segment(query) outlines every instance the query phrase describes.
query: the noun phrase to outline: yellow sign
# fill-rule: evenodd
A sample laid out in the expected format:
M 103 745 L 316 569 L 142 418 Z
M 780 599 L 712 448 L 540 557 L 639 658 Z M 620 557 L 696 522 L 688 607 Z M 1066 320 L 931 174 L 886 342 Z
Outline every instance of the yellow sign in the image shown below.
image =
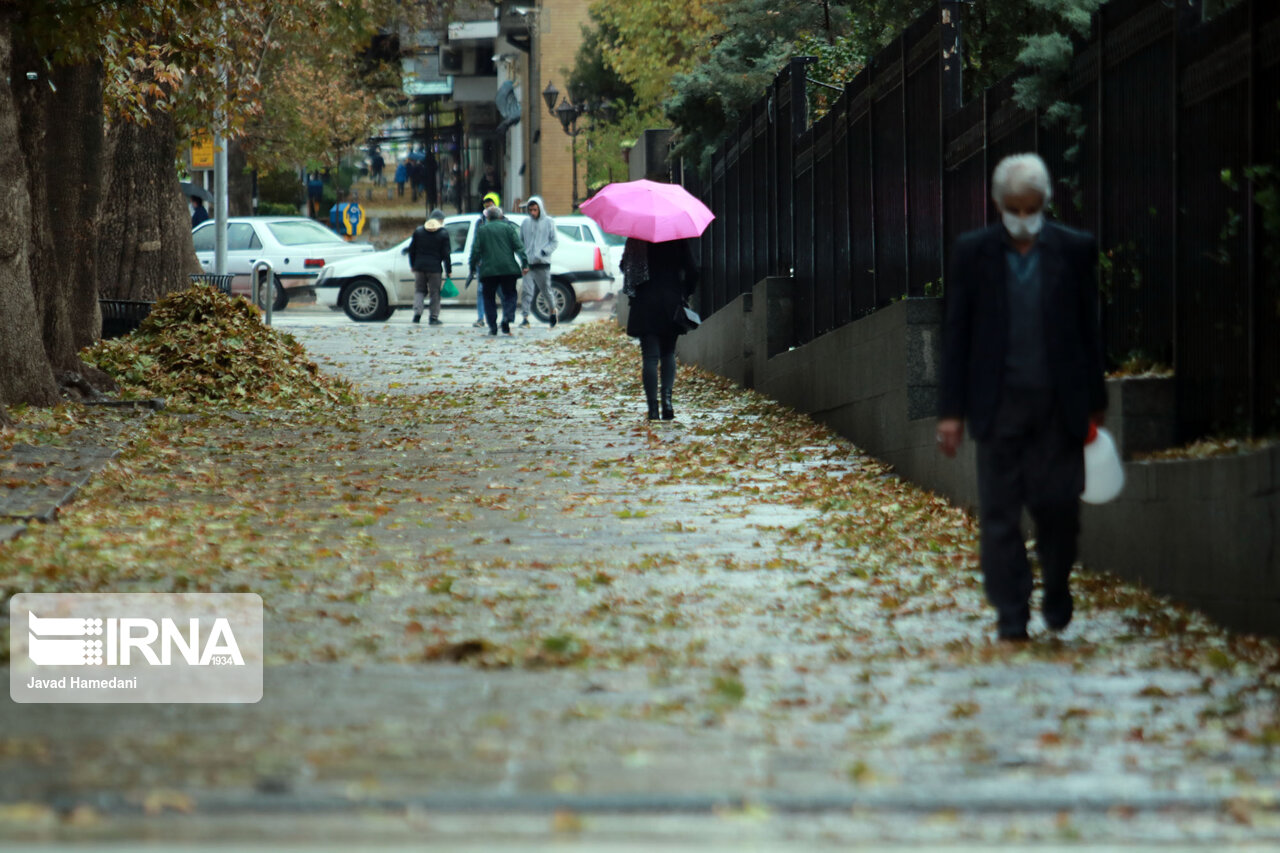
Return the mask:
M 191 169 L 196 170 L 206 170 L 214 168 L 214 144 L 212 136 L 207 132 L 198 132 L 191 139 Z

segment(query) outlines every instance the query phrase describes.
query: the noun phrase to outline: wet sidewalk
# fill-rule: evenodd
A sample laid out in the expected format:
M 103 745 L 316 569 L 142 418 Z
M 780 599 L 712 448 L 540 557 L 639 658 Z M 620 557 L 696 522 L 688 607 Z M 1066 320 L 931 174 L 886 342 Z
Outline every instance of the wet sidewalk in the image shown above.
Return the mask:
M 266 603 L 268 661 L 263 702 L 252 706 L 0 706 L 0 838 L 374 839 L 511 846 L 559 839 L 592 849 L 613 840 L 664 849 L 678 840 L 711 844 L 1149 842 L 1201 845 L 1280 841 L 1280 672 L 1275 645 L 1238 638 L 1104 576 L 1080 576 L 1076 623 L 1058 640 L 1033 623 L 1033 643 L 1012 648 L 996 644 L 981 590 L 971 521 L 810 421 L 714 378 L 681 372 L 674 424 L 643 421 L 636 348 L 602 324 L 491 339 L 466 325 L 309 325 L 304 316 L 292 329 L 326 369 L 348 376 L 376 395 L 366 406 L 330 412 L 152 416 L 146 441 L 108 466 L 50 526 L 36 529 L 0 549 L 0 584 L 10 591 L 257 591 Z

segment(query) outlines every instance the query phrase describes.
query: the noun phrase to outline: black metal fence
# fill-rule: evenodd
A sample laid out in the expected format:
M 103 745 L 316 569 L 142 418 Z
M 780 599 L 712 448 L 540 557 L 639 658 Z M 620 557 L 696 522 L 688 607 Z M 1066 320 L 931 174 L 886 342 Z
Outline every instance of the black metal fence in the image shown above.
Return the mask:
M 947 255 L 956 235 L 994 220 L 987 184 L 997 160 L 1019 151 L 1039 151 L 1055 176 L 1055 216 L 1099 236 L 1104 338 L 1112 366 L 1140 357 L 1175 368 L 1181 433 L 1185 439 L 1213 432 L 1265 432 L 1280 428 L 1280 241 L 1274 232 L 1280 192 L 1280 2 L 1249 0 L 1206 24 L 1192 5 L 1154 0 L 1112 0 L 1096 15 L 1092 37 L 1078 49 L 1067 88 L 1079 116 L 1053 125 L 1015 106 L 1010 79 L 961 105 L 955 3 L 940 2 L 869 63 L 821 120 L 808 122 L 804 60 L 793 60 L 714 156 L 708 184 L 689 173 L 679 176 L 718 216 L 702 238 L 701 312 L 709 315 L 768 275 L 792 275 L 795 281 L 794 338 L 800 344 L 901 298 L 941 294 Z

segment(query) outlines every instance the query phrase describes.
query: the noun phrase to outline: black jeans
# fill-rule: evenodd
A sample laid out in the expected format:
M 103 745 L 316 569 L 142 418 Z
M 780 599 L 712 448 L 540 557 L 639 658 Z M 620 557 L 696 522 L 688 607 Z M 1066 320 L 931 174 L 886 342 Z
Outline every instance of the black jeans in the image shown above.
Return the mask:
M 1079 497 L 1084 485 L 1083 443 L 1064 429 L 1051 392 L 1005 389 L 992 433 L 976 445 L 980 504 L 980 556 L 987 598 L 996 609 L 1001 631 L 1022 631 L 1029 620 L 1033 582 L 1021 528 L 1022 511 L 1025 506 L 1034 521 L 1044 589 L 1042 609 L 1049 624 L 1065 624 L 1073 612 L 1068 580 L 1076 557 L 1079 526 Z
M 658 406 L 659 368 L 661 368 L 661 389 L 663 402 L 670 404 L 675 379 L 676 365 L 675 351 L 676 345 L 676 336 L 645 335 L 640 337 L 642 360 L 642 380 L 647 401 L 650 407 Z
M 516 284 L 517 276 L 495 276 L 482 278 L 482 293 L 485 309 L 486 318 L 491 331 L 497 331 L 497 309 L 496 302 L 499 289 L 501 292 L 503 315 L 503 322 L 510 324 L 515 322 L 517 290 Z

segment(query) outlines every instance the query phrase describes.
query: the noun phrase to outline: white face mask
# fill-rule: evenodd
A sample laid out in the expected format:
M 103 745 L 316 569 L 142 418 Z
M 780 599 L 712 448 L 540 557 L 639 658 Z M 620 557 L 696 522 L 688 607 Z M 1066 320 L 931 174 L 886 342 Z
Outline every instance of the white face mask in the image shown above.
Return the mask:
M 1012 238 L 1016 240 L 1027 240 L 1035 237 L 1041 232 L 1044 221 L 1043 212 L 1038 212 L 1029 216 L 1023 217 L 1010 212 L 1002 212 L 1002 219 L 1004 226 Z

